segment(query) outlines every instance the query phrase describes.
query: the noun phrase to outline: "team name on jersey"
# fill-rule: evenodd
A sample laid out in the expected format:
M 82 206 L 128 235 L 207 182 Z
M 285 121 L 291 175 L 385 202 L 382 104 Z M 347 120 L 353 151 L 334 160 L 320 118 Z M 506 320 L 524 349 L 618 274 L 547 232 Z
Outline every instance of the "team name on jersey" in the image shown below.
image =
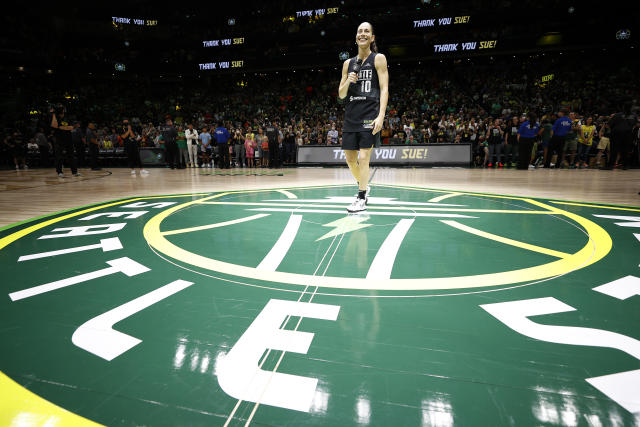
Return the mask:
M 361 80 L 371 80 L 373 75 L 372 71 L 374 70 L 370 69 L 365 70 L 361 69 L 358 74 L 358 79 Z

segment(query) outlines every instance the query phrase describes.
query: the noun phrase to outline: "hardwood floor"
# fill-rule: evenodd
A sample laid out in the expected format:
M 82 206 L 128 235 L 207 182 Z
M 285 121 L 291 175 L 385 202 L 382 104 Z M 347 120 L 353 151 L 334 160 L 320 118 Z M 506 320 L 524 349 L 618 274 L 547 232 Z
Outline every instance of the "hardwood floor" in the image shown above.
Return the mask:
M 275 188 L 338 184 L 356 184 L 347 167 L 337 168 L 295 168 L 278 171 L 265 169 L 251 170 L 244 169 L 216 170 L 212 173 L 210 169 L 186 169 L 182 170 L 150 169 L 150 175 L 131 175 L 129 169 L 117 168 L 100 171 L 80 170 L 82 176 L 58 178 L 53 169 L 35 169 L 23 171 L 0 171 L 0 227 L 38 216 L 93 203 L 131 196 L 191 193 L 260 188 Z M 615 171 L 585 170 L 556 170 L 542 169 L 525 171 L 452 168 L 372 168 L 373 177 L 370 183 L 419 186 L 429 188 L 550 198 L 588 202 L 640 206 L 640 170 Z

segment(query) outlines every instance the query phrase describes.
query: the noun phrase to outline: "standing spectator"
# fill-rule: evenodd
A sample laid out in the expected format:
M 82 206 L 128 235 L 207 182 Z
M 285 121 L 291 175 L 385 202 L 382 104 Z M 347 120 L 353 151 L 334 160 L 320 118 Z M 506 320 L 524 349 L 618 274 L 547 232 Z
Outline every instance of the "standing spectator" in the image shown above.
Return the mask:
M 601 160 L 602 154 L 606 151 L 608 156 L 610 157 L 610 138 L 611 130 L 609 124 L 609 120 L 605 119 L 602 124 L 599 133 L 599 141 L 597 146 L 598 152 L 596 156 L 596 167 L 601 167 Z M 608 162 L 605 161 L 605 169 Z
M 620 162 L 622 169 L 626 170 L 629 165 L 629 155 L 632 150 L 632 129 L 636 122 L 635 117 L 625 115 L 622 111 L 613 115 L 610 120 L 611 134 L 611 154 L 607 169 L 612 169 L 616 166 L 617 156 L 620 155 Z
M 201 148 L 202 162 L 205 166 L 210 168 L 212 167 L 211 154 L 211 140 L 212 138 L 206 127 L 202 129 L 200 135 L 199 133 L 199 137 L 201 144 Z
M 245 139 L 243 138 L 241 129 L 237 129 L 235 133 L 236 133 L 234 141 L 235 158 L 236 166 L 239 167 L 245 167 L 246 152 L 245 149 Z
M 63 163 L 63 159 L 68 166 L 70 166 L 73 176 L 80 176 L 77 170 L 77 166 L 75 154 L 71 138 L 71 132 L 73 128 L 65 118 L 65 112 L 63 108 L 51 109 L 51 120 L 50 125 L 55 133 L 55 142 L 54 147 L 56 166 L 56 171 L 59 177 L 63 178 L 64 177 L 62 169 Z
M 40 167 L 49 167 L 52 146 L 45 135 L 42 128 L 38 128 L 38 131 L 35 135 L 35 141 L 38 146 L 40 159 L 39 164 Z
M 504 133 L 500 125 L 500 119 L 494 119 L 492 124 L 488 127 L 486 135 L 486 139 L 488 143 L 489 151 L 489 162 L 488 167 L 493 167 L 493 160 L 494 154 L 496 157 L 496 167 L 503 167 L 502 159 L 503 137 Z
M 254 167 L 254 151 L 256 147 L 256 144 L 252 134 L 248 132 L 245 136 L 244 147 L 245 149 L 245 153 L 249 169 Z
M 518 136 L 520 133 L 518 128 L 522 126 L 518 122 L 518 118 L 514 115 L 511 120 L 511 123 L 507 125 L 505 132 L 505 161 L 508 167 L 516 167 L 516 162 L 519 158 L 519 149 Z
M 162 142 L 165 148 L 165 157 L 168 164 L 171 169 L 174 169 L 179 166 L 178 153 L 177 142 L 177 138 L 178 134 L 175 128 L 171 119 L 167 119 L 165 125 L 161 129 L 161 134 Z
M 225 168 L 229 168 L 229 149 L 228 142 L 230 138 L 230 134 L 222 122 L 220 121 L 217 128 L 215 129 L 214 136 L 217 145 L 219 158 L 219 168 L 223 169 Z
M 294 163 L 295 147 L 295 136 L 290 126 L 285 133 L 283 144 L 283 148 L 284 153 L 283 158 L 283 163 L 290 164 Z
M 551 137 L 552 129 L 553 125 L 550 123 L 549 119 L 545 118 L 542 122 L 541 144 L 543 151 L 543 159 L 541 167 L 542 168 L 546 167 L 547 162 L 548 150 Z
M 560 167 L 564 167 L 565 165 L 571 168 L 574 168 L 574 160 L 575 160 L 578 142 L 578 133 L 581 126 L 581 121 L 577 117 L 575 112 L 569 112 L 569 119 L 571 123 L 570 129 L 565 136 L 564 147 L 561 156 L 559 160 Z M 569 161 L 567 165 L 566 161 L 566 157 L 567 151 L 569 154 Z
M 145 175 L 149 173 L 142 167 L 139 150 L 139 142 L 137 139 L 127 118 L 125 118 L 121 127 L 119 135 L 123 142 L 125 151 L 127 156 L 128 165 L 131 170 L 131 176 L 136 174 L 135 168 L 138 167 L 141 175 Z
M 552 126 L 551 135 L 549 146 L 548 155 L 544 167 L 550 167 L 553 153 L 555 152 L 557 156 L 555 166 L 557 168 L 561 167 L 561 163 L 565 140 L 567 135 L 571 129 L 572 121 L 567 117 L 565 117 L 565 110 L 558 111 L 558 117 Z
M 187 149 L 189 162 L 188 163 L 188 167 L 195 168 L 198 162 L 198 132 L 193 128 L 193 124 L 189 123 L 187 129 L 185 133 L 187 144 Z
M 331 124 L 331 128 L 327 133 L 327 145 L 337 145 L 339 133 L 336 129 L 335 124 Z
M 11 135 L 5 138 L 5 144 L 9 147 L 9 152 L 14 162 L 16 171 L 19 170 L 21 164 L 23 169 L 29 169 L 25 162 L 26 152 L 27 151 L 26 144 L 23 138 L 22 134 L 19 130 L 15 130 Z
M 188 162 L 188 152 L 187 145 L 186 134 L 183 127 L 179 125 L 178 129 L 177 142 L 176 140 L 178 151 L 178 169 L 185 169 Z
M 85 135 L 85 139 L 88 144 L 89 152 L 89 161 L 91 170 L 98 171 L 102 169 L 98 165 L 99 142 L 97 136 L 95 132 L 95 123 L 90 122 L 87 126 L 86 134 Z
M 269 158 L 268 163 L 270 168 L 278 168 L 280 161 L 279 157 L 280 152 L 279 147 L 279 130 L 274 121 L 272 121 L 266 126 L 265 130 L 266 136 L 268 140 L 268 148 Z
M 73 129 L 71 133 L 72 143 L 78 159 L 78 167 L 85 167 L 85 153 L 86 147 L 85 132 L 82 131 L 80 121 L 75 121 L 73 125 Z
M 579 130 L 577 159 L 575 165 L 576 168 L 580 168 L 583 167 L 587 168 L 588 166 L 589 153 L 593 142 L 593 137 L 595 133 L 595 125 L 593 125 L 593 117 L 588 117 L 585 124 L 582 125 Z
M 531 165 L 532 151 L 534 138 L 540 134 L 540 126 L 537 122 L 537 116 L 532 111 L 528 115 L 528 120 L 524 121 L 520 126 L 517 135 L 517 142 L 519 146 L 519 153 L 517 169 L 524 170 L 535 167 Z

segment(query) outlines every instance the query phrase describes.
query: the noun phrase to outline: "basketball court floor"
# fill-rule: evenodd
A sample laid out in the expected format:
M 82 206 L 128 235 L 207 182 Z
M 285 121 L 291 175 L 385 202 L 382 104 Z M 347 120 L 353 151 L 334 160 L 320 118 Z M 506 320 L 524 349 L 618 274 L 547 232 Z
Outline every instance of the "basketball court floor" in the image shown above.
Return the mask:
M 0 289 L 5 295 L 0 301 L 0 425 L 247 426 L 359 426 L 527 426 L 532 425 L 595 426 L 640 426 L 640 171 L 556 170 L 401 169 L 373 168 L 368 211 L 356 215 L 345 212 L 357 189 L 347 168 L 300 168 L 279 170 L 151 170 L 150 176 L 131 175 L 127 169 L 84 171 L 82 177 L 57 178 L 53 170 L 0 171 Z

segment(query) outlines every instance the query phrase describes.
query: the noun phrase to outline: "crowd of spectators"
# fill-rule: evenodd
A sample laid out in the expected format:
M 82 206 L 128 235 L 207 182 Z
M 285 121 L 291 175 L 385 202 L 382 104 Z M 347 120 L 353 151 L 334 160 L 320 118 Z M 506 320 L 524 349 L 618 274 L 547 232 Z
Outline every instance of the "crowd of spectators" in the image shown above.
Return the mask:
M 63 100 L 80 136 L 89 122 L 94 124 L 97 143 L 102 156 L 123 151 L 118 129 L 123 117 L 130 120 L 135 140 L 142 147 L 162 147 L 161 129 L 167 117 L 171 117 L 179 133 L 191 125 L 200 133 L 210 133 L 221 121 L 230 133 L 231 158 L 237 166 L 266 165 L 262 142 L 245 144 L 246 140 L 256 140 L 270 123 L 278 126 L 284 164 L 295 164 L 295 146 L 308 144 L 341 145 L 343 107 L 337 96 L 339 73 L 336 68 L 304 71 L 275 72 L 268 74 L 227 74 L 190 81 L 158 82 L 143 78 L 134 80 L 95 81 L 64 88 L 33 84 L 21 92 L 25 120 L 6 124 L 1 147 L 2 165 L 23 166 L 28 153 L 40 152 L 36 166 L 49 166 L 53 136 L 49 131 L 46 101 Z M 580 125 L 590 119 L 596 127 L 594 143 L 599 143 L 600 131 L 613 113 L 624 113 L 629 116 L 640 111 L 640 83 L 635 77 L 635 64 L 612 71 L 608 66 L 595 64 L 587 69 L 576 70 L 571 58 L 534 56 L 513 60 L 506 58 L 469 62 L 463 59 L 445 65 L 437 63 L 390 64 L 390 97 L 385 125 L 381 133 L 383 144 L 472 143 L 478 166 L 511 165 L 513 153 L 505 146 L 504 161 L 494 149 L 488 159 L 484 149 L 489 142 L 488 130 L 496 124 L 500 129 L 502 143 L 509 145 L 510 124 L 521 123 L 525 114 L 535 112 L 541 123 L 553 123 L 561 109 L 573 112 Z M 81 137 L 76 139 L 81 165 L 87 141 Z M 263 161 L 249 163 L 246 154 L 251 147 L 255 158 Z M 633 129 L 637 154 L 638 124 Z M 206 147 L 200 146 L 199 152 L 206 152 Z

